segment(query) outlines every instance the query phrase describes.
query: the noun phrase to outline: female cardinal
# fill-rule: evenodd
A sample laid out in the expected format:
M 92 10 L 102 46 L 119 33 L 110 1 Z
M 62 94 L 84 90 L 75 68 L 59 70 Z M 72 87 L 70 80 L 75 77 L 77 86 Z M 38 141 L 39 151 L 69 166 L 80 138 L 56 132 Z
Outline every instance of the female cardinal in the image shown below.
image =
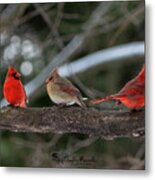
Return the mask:
M 66 79 L 62 77 L 58 74 L 58 68 L 56 68 L 51 75 L 46 81 L 47 85 L 46 84 L 48 94 L 51 100 L 55 103 L 62 106 L 66 105 L 70 105 L 77 104 L 82 107 L 85 107 L 85 105 L 83 101 L 86 98 L 82 98 L 80 91 L 69 81 Z
M 135 78 L 131 80 L 127 83 L 125 85 L 117 94 L 112 95 L 99 99 L 90 101 L 93 103 L 91 104 L 96 104 L 112 99 L 117 100 L 122 103 L 127 107 L 133 109 L 139 108 L 144 106 L 145 104 L 144 100 L 145 92 L 145 67 L 144 64 L 140 72 Z
M 10 66 L 9 66 L 7 75 L 4 83 L 3 92 L 6 99 L 10 104 L 10 105 L 22 107 L 26 107 L 26 94 L 23 86 L 19 78 L 21 75 L 14 69 Z

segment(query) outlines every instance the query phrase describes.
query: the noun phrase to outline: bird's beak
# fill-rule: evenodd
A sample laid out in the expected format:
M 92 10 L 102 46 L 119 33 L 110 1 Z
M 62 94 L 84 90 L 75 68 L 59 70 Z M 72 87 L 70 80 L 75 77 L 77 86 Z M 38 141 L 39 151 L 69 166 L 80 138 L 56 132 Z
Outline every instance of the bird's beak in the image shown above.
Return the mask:
M 49 77 L 45 82 L 46 84 L 50 82 L 54 79 L 53 75 Z
M 16 77 L 20 77 L 22 75 L 20 73 L 16 72 Z
M 45 83 L 48 84 L 50 80 L 48 79 L 50 78 L 46 79 Z

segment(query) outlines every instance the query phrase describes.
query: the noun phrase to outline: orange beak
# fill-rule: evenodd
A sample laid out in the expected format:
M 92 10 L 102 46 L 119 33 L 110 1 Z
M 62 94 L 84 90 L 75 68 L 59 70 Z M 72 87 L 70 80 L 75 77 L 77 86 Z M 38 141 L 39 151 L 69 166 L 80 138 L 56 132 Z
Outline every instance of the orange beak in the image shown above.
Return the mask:
M 22 75 L 20 73 L 16 72 L 16 77 L 20 77 Z
M 50 80 L 48 79 L 50 78 L 46 79 L 45 83 L 48 84 Z
M 48 79 L 47 78 L 45 82 L 46 84 L 53 80 L 53 79 L 54 78 L 52 74 Z

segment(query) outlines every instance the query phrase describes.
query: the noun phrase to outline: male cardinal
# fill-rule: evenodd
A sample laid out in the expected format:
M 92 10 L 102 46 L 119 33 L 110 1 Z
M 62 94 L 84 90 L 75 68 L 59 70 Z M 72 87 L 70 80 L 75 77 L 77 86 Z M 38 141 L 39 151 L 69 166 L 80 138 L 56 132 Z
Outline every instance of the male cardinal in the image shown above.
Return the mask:
M 86 98 L 83 98 L 80 92 L 71 82 L 66 79 L 62 77 L 58 74 L 58 68 L 56 68 L 51 75 L 46 81 L 47 86 L 46 84 L 48 94 L 51 100 L 55 103 L 61 106 L 77 104 L 78 105 L 81 107 L 85 107 L 86 106 L 83 101 Z
M 127 107 L 133 109 L 135 109 L 143 107 L 145 104 L 144 100 L 145 92 L 145 66 L 144 64 L 139 74 L 133 79 L 126 83 L 124 87 L 116 94 L 105 97 L 100 99 L 94 100 L 91 101 L 92 104 L 97 104 L 111 99 L 116 100 L 117 100 L 123 104 Z
M 9 66 L 7 75 L 4 83 L 3 92 L 6 99 L 10 104 L 11 105 L 13 106 L 26 107 L 26 94 L 22 83 L 19 78 L 22 75 L 19 73 L 14 69 L 10 66 Z

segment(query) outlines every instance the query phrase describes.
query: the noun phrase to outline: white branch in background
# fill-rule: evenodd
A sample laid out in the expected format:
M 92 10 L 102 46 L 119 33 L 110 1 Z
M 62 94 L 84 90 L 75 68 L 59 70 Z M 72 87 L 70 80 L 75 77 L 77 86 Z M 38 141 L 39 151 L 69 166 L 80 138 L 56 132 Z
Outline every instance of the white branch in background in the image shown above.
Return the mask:
M 82 58 L 78 59 L 73 62 L 68 64 L 62 65 L 59 69 L 60 74 L 64 77 L 68 77 L 75 74 L 83 72 L 95 66 L 108 62 L 112 61 L 125 60 L 130 59 L 128 58 L 139 57 L 144 56 L 144 42 L 134 42 L 126 44 L 125 44 L 106 49 L 98 51 L 94 53 L 88 55 Z M 42 73 L 38 75 L 35 79 L 31 81 L 27 84 L 25 86 L 26 92 L 28 97 L 38 89 L 44 82 L 44 81 L 49 73 L 53 71 L 52 70 L 51 68 L 50 70 L 48 66 L 48 71 L 47 68 L 45 68 Z M 1 107 L 5 106 L 6 105 L 6 101 L 3 99 L 1 102 Z
M 34 93 L 43 83 L 44 81 L 51 72 L 53 68 L 54 68 L 61 65 L 62 64 L 66 61 L 82 47 L 87 39 L 91 36 L 91 34 L 95 28 L 99 25 L 103 18 L 110 9 L 112 7 L 112 3 L 110 2 L 106 4 L 102 2 L 97 7 L 92 13 L 90 16 L 90 17 L 87 22 L 83 24 L 81 29 L 83 30 L 82 33 L 76 35 L 68 44 L 68 45 L 63 48 L 51 61 L 41 72 L 39 72 L 41 73 L 28 83 L 27 83 L 25 87 L 26 91 L 28 97 Z M 1 107 L 2 106 L 6 105 L 5 99 L 0 102 Z
M 126 61 L 129 58 L 137 57 L 145 55 L 144 54 L 144 43 L 142 42 L 133 42 L 131 43 L 125 44 L 117 46 L 102 50 L 96 52 L 88 55 L 73 62 L 69 64 L 66 64 L 60 67 L 59 70 L 60 74 L 65 77 L 68 77 L 85 71 L 88 70 L 88 69 L 101 64 L 112 61 L 122 60 Z
M 81 29 L 83 29 L 83 31 L 81 34 L 77 34 L 62 50 L 62 51 L 55 56 L 51 61 L 43 70 L 38 76 L 31 81 L 25 86 L 28 97 L 38 89 L 43 83 L 49 74 L 51 73 L 52 69 L 58 66 L 59 66 L 69 59 L 69 58 L 83 46 L 86 40 L 90 36 L 92 32 L 100 23 L 100 22 L 104 16 L 109 10 L 112 6 L 112 3 L 110 2 L 106 4 L 104 3 L 100 3 L 98 7 L 95 9 L 86 23 L 84 23 Z

